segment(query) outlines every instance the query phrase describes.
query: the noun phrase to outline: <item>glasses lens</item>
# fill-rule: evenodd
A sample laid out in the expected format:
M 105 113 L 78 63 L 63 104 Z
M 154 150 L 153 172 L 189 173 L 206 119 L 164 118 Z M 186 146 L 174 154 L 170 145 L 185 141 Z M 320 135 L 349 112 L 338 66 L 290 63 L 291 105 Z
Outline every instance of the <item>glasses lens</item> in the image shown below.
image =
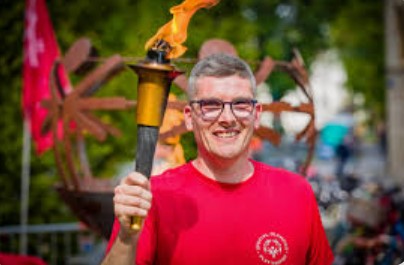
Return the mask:
M 205 118 L 216 118 L 221 112 L 223 107 L 223 103 L 219 100 L 201 100 L 199 102 L 201 110 L 202 113 Z
M 238 117 L 242 118 L 247 117 L 252 113 L 254 105 L 255 104 L 253 100 L 238 100 L 232 102 L 232 109 L 235 116 Z

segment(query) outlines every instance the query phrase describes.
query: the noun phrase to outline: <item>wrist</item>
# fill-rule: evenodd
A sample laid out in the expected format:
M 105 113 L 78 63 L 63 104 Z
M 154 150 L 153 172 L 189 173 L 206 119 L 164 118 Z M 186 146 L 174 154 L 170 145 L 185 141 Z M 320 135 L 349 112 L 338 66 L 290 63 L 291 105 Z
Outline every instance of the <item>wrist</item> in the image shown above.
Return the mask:
M 118 238 L 123 244 L 128 245 L 132 245 L 136 244 L 139 235 L 139 231 L 129 231 L 125 229 L 120 229 L 120 230 L 118 234 Z

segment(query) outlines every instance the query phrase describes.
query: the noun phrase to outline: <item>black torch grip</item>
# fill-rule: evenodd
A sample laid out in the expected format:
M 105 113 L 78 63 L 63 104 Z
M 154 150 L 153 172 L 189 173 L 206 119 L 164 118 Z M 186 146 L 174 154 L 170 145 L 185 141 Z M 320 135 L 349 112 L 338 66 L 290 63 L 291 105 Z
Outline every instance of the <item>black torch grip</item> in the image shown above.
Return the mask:
M 149 178 L 151 175 L 153 164 L 154 155 L 159 133 L 159 127 L 140 125 L 139 123 L 137 130 L 137 146 L 135 166 L 135 171 L 140 173 Z M 142 226 L 143 218 L 137 216 L 133 216 L 131 222 L 131 229 L 135 231 L 140 231 Z
M 135 171 L 140 173 L 149 178 L 151 174 L 153 163 L 154 155 L 159 133 L 159 128 L 154 126 L 147 126 L 139 124 L 137 130 L 137 147 L 135 165 Z

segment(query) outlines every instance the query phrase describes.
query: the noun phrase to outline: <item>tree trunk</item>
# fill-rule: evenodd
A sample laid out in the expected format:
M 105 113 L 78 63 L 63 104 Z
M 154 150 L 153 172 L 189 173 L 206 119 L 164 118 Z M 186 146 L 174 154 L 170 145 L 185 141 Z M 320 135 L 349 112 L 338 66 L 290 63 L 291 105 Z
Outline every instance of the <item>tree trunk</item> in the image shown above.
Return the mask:
M 394 181 L 403 185 L 404 183 L 404 26 L 403 22 L 404 18 L 404 4 L 402 0 L 385 0 L 385 18 L 386 62 L 386 70 L 387 102 L 386 106 L 387 110 L 387 129 L 388 149 L 387 154 L 388 158 L 387 169 Z

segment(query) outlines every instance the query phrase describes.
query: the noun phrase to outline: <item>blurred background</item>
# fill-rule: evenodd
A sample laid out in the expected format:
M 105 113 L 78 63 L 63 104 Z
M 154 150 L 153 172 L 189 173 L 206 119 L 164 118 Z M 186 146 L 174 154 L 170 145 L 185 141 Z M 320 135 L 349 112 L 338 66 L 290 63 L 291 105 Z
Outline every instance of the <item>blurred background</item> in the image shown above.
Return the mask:
M 369 1 L 349 0 L 292 0 L 288 1 L 266 0 L 222 0 L 212 8 L 199 10 L 190 21 L 187 40 L 184 44 L 188 49 L 181 59 L 172 61 L 187 75 L 198 57 L 198 52 L 204 42 L 210 39 L 221 39 L 230 42 L 241 56 L 256 70 L 267 56 L 277 61 L 288 62 L 294 58 L 294 51 L 298 49 L 308 74 L 315 112 L 316 139 L 311 163 L 304 175 L 310 182 L 317 196 L 324 224 L 336 257 L 335 264 L 397 264 L 404 259 L 404 234 L 402 188 L 404 178 L 404 0 Z M 0 5 L 1 44 L 0 69 L 1 81 L 0 96 L 0 188 L 0 262 L 11 254 L 41 258 L 36 264 L 98 264 L 103 255 L 106 239 L 80 218 L 55 187 L 63 181 L 50 144 L 42 148 L 27 132 L 27 102 L 23 100 L 24 66 L 33 54 L 48 51 L 40 41 L 28 48 L 23 46 L 36 34 L 31 27 L 35 24 L 41 30 L 50 30 L 62 57 L 77 40 L 85 36 L 93 45 L 90 61 L 94 70 L 112 56 L 118 54 L 125 59 L 125 64 L 135 63 L 146 55 L 145 44 L 159 28 L 171 19 L 170 9 L 181 1 L 146 0 L 82 1 L 73 0 L 27 1 L 1 0 Z M 119 111 L 97 110 L 93 113 L 104 123 L 112 125 L 122 131 L 119 137 L 109 135 L 101 140 L 84 130 L 85 146 L 93 178 L 115 183 L 132 168 L 136 150 L 136 124 L 134 108 L 130 107 Z M 307 126 L 308 117 L 301 113 L 285 112 L 276 115 L 269 112 L 262 117 L 262 124 L 280 134 L 282 138 L 278 146 L 259 138 L 252 150 L 252 157 L 269 164 L 297 171 L 309 154 L 308 141 L 296 140 L 296 134 Z M 307 102 L 293 79 L 282 71 L 273 71 L 259 87 L 258 99 L 264 103 L 283 101 L 295 106 Z M 130 70 L 124 69 L 90 94 L 95 97 L 124 97 L 130 103 L 136 99 L 137 76 Z M 185 162 L 195 157 L 195 144 L 191 134 L 183 133 L 179 139 Z M 88 72 L 69 74 L 68 78 L 71 85 L 66 94 L 75 89 Z M 171 90 L 179 101 L 185 100 L 184 91 L 174 83 Z M 38 14 L 47 14 L 49 23 L 42 25 Z M 39 13 L 31 15 L 37 4 L 43 6 Z M 41 127 L 42 123 L 30 127 Z M 38 62 L 39 68 L 45 64 Z

